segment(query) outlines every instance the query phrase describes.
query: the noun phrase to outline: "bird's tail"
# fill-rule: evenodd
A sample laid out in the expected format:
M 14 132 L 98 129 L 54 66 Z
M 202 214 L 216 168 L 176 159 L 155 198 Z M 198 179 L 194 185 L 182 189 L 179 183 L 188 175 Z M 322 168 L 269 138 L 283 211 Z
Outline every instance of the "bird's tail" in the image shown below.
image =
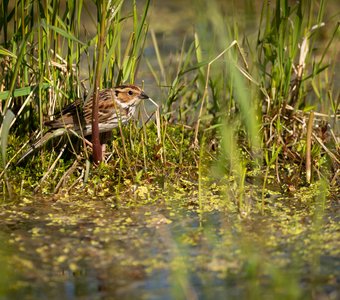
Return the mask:
M 47 142 L 51 139 L 62 135 L 66 132 L 66 129 L 64 128 L 59 128 L 59 129 L 51 131 L 49 131 L 39 139 L 33 143 L 30 147 L 20 158 L 17 162 L 16 165 L 18 165 L 21 163 L 30 155 L 35 151 L 41 147 Z

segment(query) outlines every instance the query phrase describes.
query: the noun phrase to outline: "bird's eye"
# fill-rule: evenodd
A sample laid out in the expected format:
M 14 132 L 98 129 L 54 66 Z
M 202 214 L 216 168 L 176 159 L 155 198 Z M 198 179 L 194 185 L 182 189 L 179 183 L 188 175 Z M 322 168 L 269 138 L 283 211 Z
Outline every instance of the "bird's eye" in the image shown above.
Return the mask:
M 129 90 L 128 93 L 131 97 L 133 95 L 133 91 Z

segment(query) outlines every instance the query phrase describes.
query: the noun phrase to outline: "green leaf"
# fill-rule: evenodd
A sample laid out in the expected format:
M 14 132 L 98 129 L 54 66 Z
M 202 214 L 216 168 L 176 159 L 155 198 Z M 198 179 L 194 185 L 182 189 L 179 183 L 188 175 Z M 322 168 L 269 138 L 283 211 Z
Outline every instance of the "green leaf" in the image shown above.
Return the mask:
M 26 96 L 30 94 L 31 92 L 36 86 L 26 86 L 28 87 L 24 87 L 16 89 L 13 92 L 13 97 L 17 97 Z M 9 94 L 9 91 L 2 91 L 4 92 L 0 92 L 0 100 L 8 99 L 7 98 Z M 43 83 L 42 85 L 42 89 L 45 89 L 49 87 L 50 85 L 47 83 Z
M 0 46 L 0 55 L 9 56 L 14 58 L 18 58 L 17 57 L 15 54 L 8 50 Z
M 86 46 L 86 44 L 78 39 L 73 35 L 62 29 L 58 27 L 50 25 L 45 25 L 49 28 L 53 30 L 61 35 L 66 38 L 70 40 L 72 40 L 84 46 Z
M 9 109 L 8 109 L 5 114 L 1 127 L 0 145 L 1 149 L 2 158 L 3 166 L 7 165 L 6 164 L 6 153 L 8 142 L 8 137 L 11 124 L 15 117 L 15 114 Z

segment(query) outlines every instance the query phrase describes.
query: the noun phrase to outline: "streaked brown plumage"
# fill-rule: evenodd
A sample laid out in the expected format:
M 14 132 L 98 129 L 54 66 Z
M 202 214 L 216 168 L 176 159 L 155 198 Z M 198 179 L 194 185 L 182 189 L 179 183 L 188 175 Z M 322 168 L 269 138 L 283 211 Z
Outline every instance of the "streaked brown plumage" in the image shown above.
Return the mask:
M 108 88 L 99 91 L 98 122 L 100 133 L 108 132 L 119 125 L 127 123 L 131 118 L 135 112 L 136 108 L 140 101 L 149 98 L 142 89 L 134 85 L 122 85 L 114 88 Z M 82 100 L 77 100 L 64 108 L 56 115 L 54 120 L 46 122 L 45 125 L 51 128 L 42 138 L 35 142 L 29 150 L 19 159 L 18 164 L 35 150 L 35 149 L 40 147 L 50 139 L 65 134 L 65 129 L 69 129 L 73 130 L 80 135 L 87 136 L 92 135 L 92 106 L 93 94 L 86 102 L 84 105 Z
M 99 132 L 107 132 L 118 126 L 120 121 L 123 125 L 130 120 L 134 113 L 138 104 L 141 100 L 150 98 L 137 86 L 131 85 L 124 85 L 113 88 L 104 89 L 99 91 L 99 117 Z M 82 108 L 82 102 L 78 100 L 64 108 L 60 113 L 56 115 L 54 120 L 44 123 L 53 129 L 62 128 L 70 128 L 85 136 L 92 134 L 92 96 Z

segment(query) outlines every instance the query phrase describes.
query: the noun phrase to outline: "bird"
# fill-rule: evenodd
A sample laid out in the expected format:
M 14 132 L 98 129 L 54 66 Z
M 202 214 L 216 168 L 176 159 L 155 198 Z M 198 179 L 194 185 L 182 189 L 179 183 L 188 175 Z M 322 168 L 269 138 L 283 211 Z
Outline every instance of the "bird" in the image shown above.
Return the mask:
M 141 88 L 135 85 L 121 85 L 116 87 L 99 90 L 98 107 L 98 121 L 99 133 L 110 132 L 120 124 L 124 125 L 129 121 L 134 114 L 138 105 L 142 100 L 151 99 Z M 73 131 L 82 136 L 90 136 L 92 133 L 92 111 L 93 97 L 96 97 L 94 92 L 87 101 L 83 103 L 82 99 L 78 99 L 72 103 L 64 107 L 60 112 L 55 115 L 53 120 L 45 122 L 44 125 L 50 128 L 41 138 L 34 142 L 31 146 L 21 157 L 16 164 L 19 164 L 38 148 L 44 144 L 50 139 L 65 134 L 66 130 Z

